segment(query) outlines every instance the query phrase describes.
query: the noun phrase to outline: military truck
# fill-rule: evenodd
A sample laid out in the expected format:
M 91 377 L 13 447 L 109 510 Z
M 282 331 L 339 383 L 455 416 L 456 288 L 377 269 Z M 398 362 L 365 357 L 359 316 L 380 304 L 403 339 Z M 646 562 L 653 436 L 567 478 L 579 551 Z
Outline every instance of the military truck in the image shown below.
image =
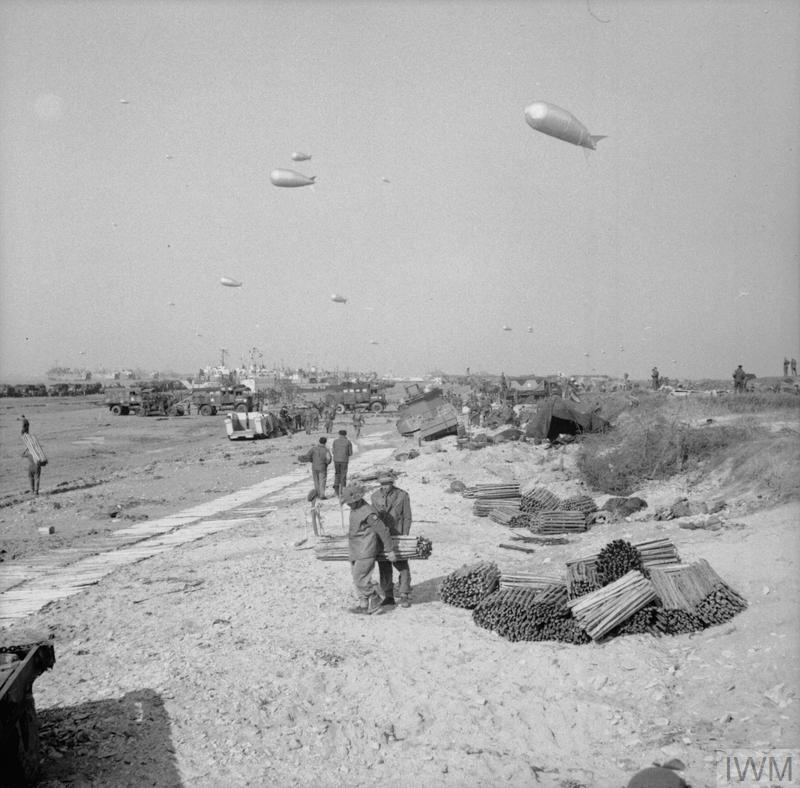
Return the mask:
M 114 385 L 105 387 L 105 404 L 114 415 L 127 415 L 130 413 L 137 413 L 140 409 L 142 404 L 141 395 L 141 391 L 140 386 Z
M 186 391 L 163 384 L 145 384 L 113 385 L 105 387 L 105 399 L 104 403 L 114 415 L 126 415 L 130 414 L 145 415 L 184 415 L 187 409 L 184 403 Z
M 251 411 L 263 409 L 263 396 L 261 392 L 253 393 L 247 386 L 234 386 L 232 387 L 210 388 L 199 388 L 192 391 L 188 398 L 194 408 L 200 415 L 209 416 L 215 415 L 219 412 L 234 411 L 244 413 Z
M 330 404 L 335 404 L 336 412 L 340 414 L 349 411 L 368 410 L 374 413 L 381 413 L 387 406 L 387 400 L 380 387 L 377 383 L 366 381 L 351 381 L 342 383 L 326 392 L 326 401 Z

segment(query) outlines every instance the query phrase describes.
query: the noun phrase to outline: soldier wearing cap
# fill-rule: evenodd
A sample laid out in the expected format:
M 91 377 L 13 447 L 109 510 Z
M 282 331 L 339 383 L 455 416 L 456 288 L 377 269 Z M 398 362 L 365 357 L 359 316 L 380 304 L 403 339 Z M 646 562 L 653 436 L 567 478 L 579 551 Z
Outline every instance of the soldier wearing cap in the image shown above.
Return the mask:
M 373 494 L 371 500 L 372 506 L 392 535 L 404 536 L 409 534 L 412 521 L 410 501 L 408 493 L 394 485 L 394 473 L 387 471 L 381 473 L 378 478 L 381 488 Z M 398 590 L 399 596 L 400 607 L 410 607 L 411 579 L 408 561 L 395 561 L 394 565 L 399 574 Z M 378 561 L 381 590 L 384 597 L 384 605 L 395 605 L 393 589 L 393 574 L 392 563 L 385 561 Z
M 352 442 L 347 438 L 347 430 L 341 429 L 337 438 L 332 442 L 332 455 L 335 473 L 334 480 L 334 489 L 338 495 L 341 489 L 347 485 L 347 476 L 349 460 L 353 452 Z
M 340 504 L 347 504 L 350 508 L 348 539 L 348 546 L 352 577 L 358 598 L 358 605 L 349 611 L 356 614 L 375 614 L 381 612 L 383 596 L 379 587 L 372 582 L 371 577 L 377 556 L 382 547 L 390 563 L 396 561 L 391 535 L 373 507 L 364 500 L 364 488 L 357 486 L 348 486 L 341 489 Z

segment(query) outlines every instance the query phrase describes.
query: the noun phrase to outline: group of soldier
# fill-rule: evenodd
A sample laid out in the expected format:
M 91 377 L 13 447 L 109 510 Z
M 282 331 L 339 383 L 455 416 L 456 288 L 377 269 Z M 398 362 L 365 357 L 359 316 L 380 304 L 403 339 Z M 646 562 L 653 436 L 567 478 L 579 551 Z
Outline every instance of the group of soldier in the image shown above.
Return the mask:
M 341 506 L 349 506 L 348 548 L 352 578 L 358 602 L 350 611 L 355 614 L 378 614 L 390 606 L 411 607 L 411 575 L 408 561 L 399 559 L 394 551 L 392 537 L 408 535 L 412 524 L 410 500 L 407 492 L 395 486 L 395 473 L 383 470 L 378 476 L 379 489 L 373 493 L 369 503 L 365 500 L 366 489 L 360 485 L 348 485 L 348 465 L 353 452 L 353 445 L 344 429 L 340 429 L 329 449 L 327 436 L 321 436 L 313 447 L 298 459 L 311 464 L 311 472 L 314 485 L 307 498 L 311 506 L 311 520 L 315 536 L 324 538 L 320 509 L 320 502 L 326 499 L 326 490 L 328 469 L 332 462 L 334 469 L 333 488 Z M 354 413 L 353 420 L 357 438 L 364 422 L 362 413 Z M 372 573 L 377 562 L 379 579 L 377 584 L 372 581 Z M 394 569 L 398 572 L 397 594 L 393 581 Z

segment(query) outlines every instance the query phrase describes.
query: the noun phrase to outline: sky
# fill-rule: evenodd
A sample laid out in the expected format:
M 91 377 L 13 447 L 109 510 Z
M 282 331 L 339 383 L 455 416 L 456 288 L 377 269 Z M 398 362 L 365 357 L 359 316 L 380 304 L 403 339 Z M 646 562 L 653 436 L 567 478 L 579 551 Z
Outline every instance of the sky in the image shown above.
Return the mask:
M 493 2 L 214 2 L 49 2 L 0 2 L 0 379 L 41 375 L 52 365 L 187 371 L 218 362 L 225 347 L 229 365 L 257 353 L 264 363 L 368 370 L 397 375 L 474 371 L 648 376 L 652 366 L 679 378 L 729 378 L 737 364 L 760 376 L 780 374 L 783 357 L 800 357 L 800 5 L 792 0 Z M 565 108 L 602 139 L 593 152 L 539 132 L 525 124 L 523 108 L 540 99 Z M 277 188 L 268 178 L 274 168 L 295 169 L 318 180 L 313 187 Z M 239 279 L 241 288 L 222 287 L 220 277 Z M 312 160 L 295 164 L 294 151 L 308 152 Z

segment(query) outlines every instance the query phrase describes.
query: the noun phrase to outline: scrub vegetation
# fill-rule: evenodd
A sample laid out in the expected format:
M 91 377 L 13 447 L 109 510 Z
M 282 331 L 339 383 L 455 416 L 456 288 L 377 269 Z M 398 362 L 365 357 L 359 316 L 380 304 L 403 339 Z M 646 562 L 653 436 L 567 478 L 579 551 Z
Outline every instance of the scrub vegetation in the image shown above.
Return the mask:
M 695 482 L 712 473 L 721 474 L 721 484 L 734 483 L 763 490 L 774 502 L 800 497 L 800 445 L 796 421 L 800 411 L 800 398 L 793 395 L 755 393 L 735 396 L 683 399 L 654 394 L 624 398 L 617 396 L 605 404 L 604 411 L 611 416 L 615 426 L 606 434 L 586 436 L 578 453 L 577 464 L 583 480 L 593 488 L 610 494 L 629 495 L 649 481 L 669 479 L 677 474 L 694 473 Z

